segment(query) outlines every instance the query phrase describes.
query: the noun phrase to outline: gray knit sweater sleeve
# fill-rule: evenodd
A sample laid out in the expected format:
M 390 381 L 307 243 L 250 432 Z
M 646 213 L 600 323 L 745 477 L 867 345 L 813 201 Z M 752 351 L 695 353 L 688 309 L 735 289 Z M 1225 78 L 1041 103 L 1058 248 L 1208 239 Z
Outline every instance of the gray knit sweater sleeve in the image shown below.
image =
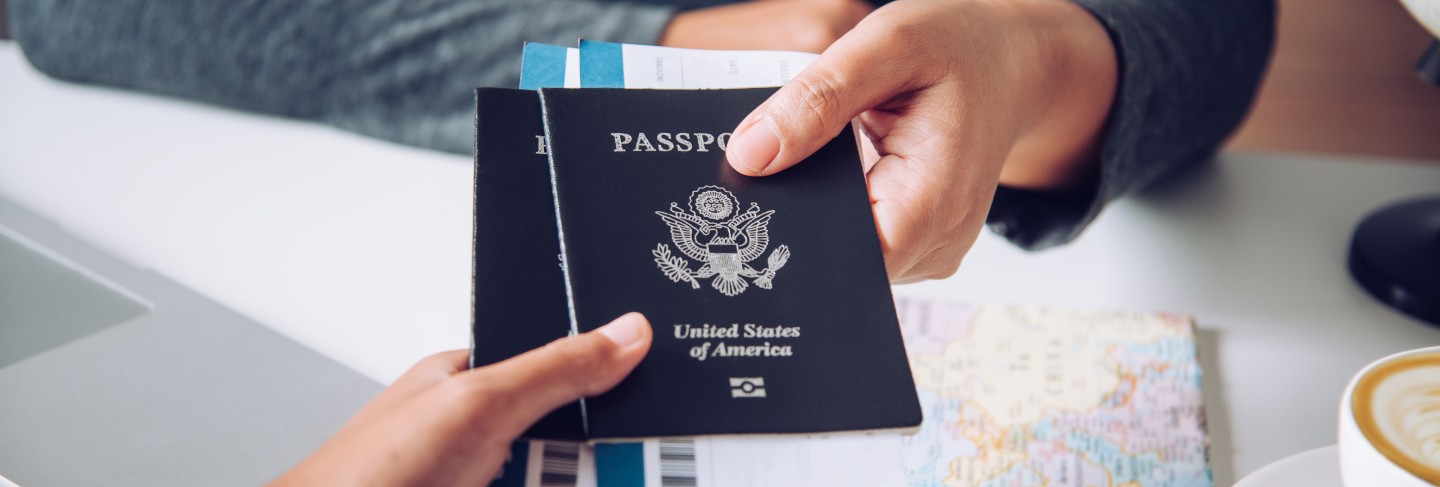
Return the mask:
M 235 0 L 211 1 L 162 0 L 13 0 L 10 6 L 15 37 L 31 64 L 53 77 L 170 95 L 252 111 L 324 122 L 349 130 L 402 143 L 461 153 L 471 152 L 474 86 L 517 86 L 522 45 L 525 40 L 573 46 L 578 38 L 655 44 L 675 10 L 668 6 L 578 0 Z
M 1109 201 L 1132 192 L 1176 169 L 1208 160 L 1247 113 L 1267 62 L 1273 41 L 1275 8 L 1273 0 L 1072 0 L 1091 12 L 1105 26 L 1116 48 L 1119 62 L 1119 86 L 1102 141 L 1099 184 L 1088 193 L 1071 195 L 1033 192 L 1002 187 L 998 190 L 988 220 L 990 228 L 1023 248 L 1038 249 L 1063 243 L 1075 238 Z

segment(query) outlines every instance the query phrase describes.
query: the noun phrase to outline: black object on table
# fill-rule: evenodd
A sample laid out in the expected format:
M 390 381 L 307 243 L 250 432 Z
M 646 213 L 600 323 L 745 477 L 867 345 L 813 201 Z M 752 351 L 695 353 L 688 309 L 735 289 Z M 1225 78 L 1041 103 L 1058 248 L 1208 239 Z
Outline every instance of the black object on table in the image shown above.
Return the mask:
M 1404 313 L 1440 327 L 1440 196 L 1432 196 L 1392 204 L 1368 215 L 1355 230 L 1349 256 L 1349 268 L 1354 279 L 1375 298 Z
M 1424 80 L 1439 87 L 1440 85 L 1440 39 L 1432 42 L 1426 51 L 1417 62 L 1416 69 L 1419 76 Z M 0 0 L 1 5 L 4 0 Z
M 1404 313 L 1440 327 L 1440 194 L 1391 204 L 1366 216 L 1355 230 L 1348 259 L 1349 270 L 1359 285 L 1380 301 Z M 1416 63 L 1419 78 L 1440 87 L 1440 39 L 1436 39 Z

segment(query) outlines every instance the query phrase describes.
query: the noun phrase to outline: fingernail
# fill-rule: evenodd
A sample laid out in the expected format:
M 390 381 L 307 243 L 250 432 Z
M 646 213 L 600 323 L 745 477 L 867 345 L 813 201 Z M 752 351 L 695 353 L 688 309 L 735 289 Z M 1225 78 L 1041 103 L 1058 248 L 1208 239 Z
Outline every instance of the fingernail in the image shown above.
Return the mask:
M 763 175 L 765 170 L 777 155 L 780 149 L 780 141 L 772 126 L 762 118 L 751 125 L 733 138 L 729 143 L 727 156 L 732 164 L 739 166 L 751 175 Z
M 645 328 L 649 326 L 648 322 L 641 313 L 630 312 L 595 330 L 608 338 L 622 350 L 639 343 L 644 335 Z

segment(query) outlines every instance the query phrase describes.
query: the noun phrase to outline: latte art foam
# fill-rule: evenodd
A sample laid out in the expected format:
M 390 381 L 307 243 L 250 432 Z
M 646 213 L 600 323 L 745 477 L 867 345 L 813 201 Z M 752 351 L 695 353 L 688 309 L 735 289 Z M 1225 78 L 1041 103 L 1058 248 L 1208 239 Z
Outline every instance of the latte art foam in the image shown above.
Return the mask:
M 1433 468 L 1440 468 L 1440 384 L 1429 384 L 1404 391 L 1392 412 L 1392 417 L 1400 423 L 1401 446 L 1411 456 Z
M 1352 405 L 1357 425 L 1366 439 L 1391 461 L 1417 476 L 1433 482 L 1440 478 L 1440 353 L 1409 356 L 1379 365 L 1362 377 L 1356 385 Z

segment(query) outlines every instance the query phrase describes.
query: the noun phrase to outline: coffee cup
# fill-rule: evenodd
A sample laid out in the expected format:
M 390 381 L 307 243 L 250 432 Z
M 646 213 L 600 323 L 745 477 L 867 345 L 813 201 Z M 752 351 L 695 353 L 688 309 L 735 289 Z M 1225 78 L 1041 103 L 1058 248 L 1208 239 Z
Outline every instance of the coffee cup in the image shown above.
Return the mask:
M 1347 487 L 1389 486 L 1400 487 L 1440 485 L 1440 347 L 1430 347 L 1395 354 L 1372 363 L 1356 374 L 1347 387 L 1341 402 L 1338 437 L 1341 477 Z

